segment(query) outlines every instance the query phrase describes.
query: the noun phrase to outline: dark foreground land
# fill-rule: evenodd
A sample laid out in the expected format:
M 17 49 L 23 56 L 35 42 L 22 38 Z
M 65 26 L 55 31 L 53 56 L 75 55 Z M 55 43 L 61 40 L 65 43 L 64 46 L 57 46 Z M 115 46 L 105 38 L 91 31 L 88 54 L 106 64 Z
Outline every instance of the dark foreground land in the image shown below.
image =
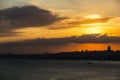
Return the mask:
M 47 59 L 46 60 L 50 59 L 57 60 L 107 60 L 120 61 L 120 51 L 82 51 L 80 52 L 65 52 L 51 54 L 53 53 L 50 54 L 48 53 L 40 54 L 14 54 L 10 53 L 6 54 L 0 54 L 0 58 L 6 59 L 4 58 L 9 59 L 45 59 L 43 60 Z

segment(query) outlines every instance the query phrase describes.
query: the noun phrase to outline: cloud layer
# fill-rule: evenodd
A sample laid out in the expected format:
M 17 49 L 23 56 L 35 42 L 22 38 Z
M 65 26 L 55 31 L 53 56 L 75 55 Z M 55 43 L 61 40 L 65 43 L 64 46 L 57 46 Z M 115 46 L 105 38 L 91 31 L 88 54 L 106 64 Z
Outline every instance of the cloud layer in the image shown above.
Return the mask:
M 4 34 L 5 35 L 9 34 L 7 35 L 14 33 L 13 30 L 21 28 L 32 27 L 39 27 L 48 25 L 53 24 L 53 23 L 63 19 L 65 19 L 58 16 L 59 15 L 54 14 L 48 10 L 43 9 L 35 7 L 36 6 L 23 6 L 21 7 L 17 7 L 9 8 L 1 10 L 0 11 L 0 33 L 3 33 L 0 35 Z
M 115 17 L 103 17 L 95 19 L 85 19 L 83 15 L 76 15 L 76 16 L 74 15 L 68 18 L 69 17 L 60 17 L 59 15 L 55 14 L 54 15 L 51 11 L 44 9 L 39 8 L 35 6 L 22 6 L 18 7 L 14 7 L 1 10 L 0 11 L 0 37 L 6 37 L 15 36 L 19 37 L 19 34 L 23 32 L 17 32 L 16 33 L 17 29 L 23 28 L 21 29 L 25 28 L 42 27 L 47 27 L 45 28 L 51 30 L 60 29 L 73 28 L 77 27 L 82 28 L 84 27 L 85 28 L 90 26 L 85 24 L 87 24 L 102 23 L 100 24 L 105 23 L 107 24 L 104 24 L 103 28 L 107 26 L 109 26 L 107 25 L 111 26 L 109 27 L 118 25 L 119 28 L 119 25 L 117 21 L 120 21 L 118 20 L 120 19 L 116 20 L 113 21 L 117 23 L 115 24 L 114 25 L 112 21 Z M 113 24 L 108 25 L 110 24 L 109 23 L 110 22 Z
M 35 39 L 20 41 L 14 42 L 2 43 L 1 42 L 0 47 L 21 47 L 30 46 L 28 47 L 33 46 L 31 47 L 38 46 L 40 47 L 45 46 L 50 46 L 57 45 L 55 46 L 70 44 L 75 43 L 79 44 L 88 43 L 120 43 L 120 37 L 112 36 L 108 36 L 105 34 L 106 35 L 96 34 L 88 34 L 86 35 L 82 35 L 78 37 L 74 36 L 70 37 L 58 38 L 52 38 L 48 39 L 42 38 Z

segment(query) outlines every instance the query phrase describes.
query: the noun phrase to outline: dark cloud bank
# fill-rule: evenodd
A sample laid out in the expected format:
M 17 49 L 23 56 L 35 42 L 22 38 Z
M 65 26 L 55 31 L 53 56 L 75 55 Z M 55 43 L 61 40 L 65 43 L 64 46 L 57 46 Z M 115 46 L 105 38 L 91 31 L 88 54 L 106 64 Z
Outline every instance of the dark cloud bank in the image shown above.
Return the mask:
M 59 38 L 55 38 L 47 39 L 41 38 L 28 40 L 13 42 L 6 43 L 2 43 L 1 42 L 0 47 L 24 47 L 27 46 L 25 47 L 30 46 L 28 47 L 33 46 L 31 47 L 38 46 L 40 47 L 45 46 L 56 46 L 69 44 L 74 43 L 80 44 L 85 43 L 120 43 L 120 37 L 111 36 L 96 34 L 89 34 L 87 35 L 83 35 L 79 37 L 74 37 L 76 36 L 71 37 Z
M 52 24 L 57 21 L 64 19 L 64 18 L 57 16 L 59 15 L 54 14 L 50 11 L 45 9 L 43 9 L 33 6 L 24 6 L 20 7 L 17 7 L 9 8 L 1 10 L 0 11 L 0 33 L 2 33 L 1 35 L 3 36 L 8 34 L 9 35 L 13 35 L 14 31 L 13 33 L 13 30 L 21 28 L 32 27 L 39 27 L 48 25 Z

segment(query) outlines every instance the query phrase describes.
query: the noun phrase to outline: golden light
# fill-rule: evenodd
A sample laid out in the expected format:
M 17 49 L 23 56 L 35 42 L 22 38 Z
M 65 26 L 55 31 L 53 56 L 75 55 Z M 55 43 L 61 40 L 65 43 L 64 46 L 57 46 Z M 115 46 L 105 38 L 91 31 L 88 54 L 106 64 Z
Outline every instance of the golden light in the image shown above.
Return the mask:
M 98 27 L 87 27 L 89 28 L 85 28 L 84 32 L 85 30 L 85 33 L 90 34 L 97 34 L 102 33 L 102 29 Z
M 96 24 L 98 23 L 94 24 L 89 24 L 85 26 L 90 26 L 82 29 L 84 29 L 84 33 L 89 34 L 97 34 L 101 33 L 99 34 L 103 33 L 103 30 L 101 26 L 99 25 L 101 24 Z
M 104 32 L 104 28 L 103 30 L 104 26 L 103 28 L 103 23 L 96 22 L 94 23 L 95 22 L 92 23 L 88 24 L 90 23 L 86 24 L 82 24 L 81 26 L 83 26 L 84 34 L 103 34 Z M 88 14 L 90 15 L 86 15 L 85 14 L 84 19 L 89 19 L 87 20 L 91 19 L 95 20 L 96 19 L 101 19 L 103 17 L 101 15 L 95 14 Z
M 92 14 L 84 16 L 85 18 L 90 19 L 97 19 L 102 18 L 101 15 L 95 14 Z

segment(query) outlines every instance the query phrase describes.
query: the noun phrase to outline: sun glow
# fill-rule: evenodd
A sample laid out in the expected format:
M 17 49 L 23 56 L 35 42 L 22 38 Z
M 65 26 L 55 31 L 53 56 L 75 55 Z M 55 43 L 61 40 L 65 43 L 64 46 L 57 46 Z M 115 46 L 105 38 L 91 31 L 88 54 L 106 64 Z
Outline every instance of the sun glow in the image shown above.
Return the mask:
M 87 23 L 89 24 L 84 24 L 81 26 L 85 27 L 84 30 L 86 34 L 99 34 L 103 33 L 103 31 L 102 26 L 103 28 L 102 23 L 96 23 L 98 22 L 94 23 L 89 23 L 91 24 Z M 84 18 L 87 19 L 94 19 L 92 20 L 97 19 L 101 19 L 103 17 L 101 15 L 97 14 L 87 14 L 89 15 L 85 15 Z
M 102 33 L 102 30 L 100 28 L 96 27 L 90 27 L 85 29 L 85 33 L 90 34 L 97 34 Z
M 102 18 L 101 15 L 95 14 L 92 14 L 84 16 L 85 18 L 92 19 L 97 19 Z
M 98 28 L 94 27 L 92 28 L 88 28 L 88 33 L 97 34 L 103 32 Z

